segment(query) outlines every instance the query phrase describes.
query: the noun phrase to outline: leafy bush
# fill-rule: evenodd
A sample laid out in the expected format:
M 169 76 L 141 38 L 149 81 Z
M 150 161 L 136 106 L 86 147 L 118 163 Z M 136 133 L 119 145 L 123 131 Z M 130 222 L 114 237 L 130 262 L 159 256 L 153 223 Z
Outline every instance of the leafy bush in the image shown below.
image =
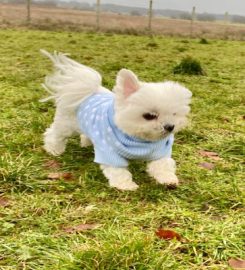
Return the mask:
M 199 42 L 201 44 L 209 44 L 209 43 L 205 38 L 201 38 Z
M 146 46 L 148 47 L 155 48 L 159 47 L 158 46 L 158 44 L 154 41 L 149 42 Z
M 197 75 L 205 75 L 205 72 L 202 67 L 200 62 L 197 60 L 196 60 L 189 56 L 186 56 L 188 57 L 183 58 L 180 63 L 173 68 L 173 73 L 176 74 L 180 74 Z

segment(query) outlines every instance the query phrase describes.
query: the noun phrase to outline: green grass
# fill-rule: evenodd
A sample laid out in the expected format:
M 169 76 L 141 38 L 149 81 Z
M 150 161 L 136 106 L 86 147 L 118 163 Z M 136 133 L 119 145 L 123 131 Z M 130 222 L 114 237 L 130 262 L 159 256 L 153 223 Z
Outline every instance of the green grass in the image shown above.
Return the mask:
M 0 30 L 0 94 L 1 98 L 0 161 L 0 191 L 9 201 L 9 206 L 0 207 L 0 269 L 46 269 L 70 270 L 91 269 L 127 269 L 202 270 L 229 269 L 227 262 L 229 258 L 244 258 L 244 213 L 243 209 L 244 187 L 244 176 L 242 170 L 242 164 L 244 156 L 243 110 L 244 96 L 244 43 L 237 41 L 211 40 L 205 46 L 196 39 L 186 40 L 175 38 L 155 37 L 154 42 L 147 37 L 105 34 L 12 30 Z M 75 176 L 72 181 L 48 180 L 46 175 L 53 170 L 44 167 L 45 162 L 54 159 L 42 150 L 42 133 L 51 122 L 54 111 L 53 103 L 39 103 L 38 100 L 46 95 L 40 85 L 51 68 L 50 62 L 39 54 L 40 48 L 71 53 L 71 57 L 98 70 L 102 73 L 105 86 L 112 88 L 118 70 L 123 67 L 131 69 L 138 74 L 141 80 L 150 81 L 175 80 L 185 84 L 193 93 L 191 125 L 176 136 L 173 155 L 178 165 L 178 175 L 182 182 L 178 189 L 170 190 L 157 184 L 144 173 L 145 163 L 135 162 L 130 166 L 135 180 L 141 187 L 135 192 L 120 192 L 110 188 L 97 165 L 93 163 L 93 148 L 80 149 L 78 137 L 71 140 L 65 153 L 56 159 L 62 164 L 60 171 L 72 172 Z M 174 75 L 172 69 L 187 54 L 200 61 L 207 74 L 203 76 Z M 185 239 L 184 242 L 159 240 L 154 233 L 160 227 L 173 229 Z M 222 159 L 215 162 L 214 170 L 207 170 L 199 166 L 200 162 L 211 161 L 199 155 L 198 150 L 207 150 L 217 152 Z M 94 230 L 71 234 L 65 233 L 64 228 L 77 225 L 82 223 L 97 223 L 102 226 Z

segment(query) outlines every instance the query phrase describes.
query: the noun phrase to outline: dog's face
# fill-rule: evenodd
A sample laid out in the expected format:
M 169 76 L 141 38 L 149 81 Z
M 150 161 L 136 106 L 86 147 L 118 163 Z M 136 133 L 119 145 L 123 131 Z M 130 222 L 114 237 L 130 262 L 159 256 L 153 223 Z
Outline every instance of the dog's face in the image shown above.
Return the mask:
M 128 135 L 137 137 L 146 140 L 158 140 L 165 137 L 171 133 L 175 133 L 184 127 L 187 122 L 187 116 L 190 110 L 189 104 L 192 94 L 189 90 L 177 83 L 172 82 L 156 83 L 148 83 L 140 82 L 134 73 L 125 69 L 119 71 L 114 89 L 116 99 L 115 102 L 115 122 L 119 129 Z

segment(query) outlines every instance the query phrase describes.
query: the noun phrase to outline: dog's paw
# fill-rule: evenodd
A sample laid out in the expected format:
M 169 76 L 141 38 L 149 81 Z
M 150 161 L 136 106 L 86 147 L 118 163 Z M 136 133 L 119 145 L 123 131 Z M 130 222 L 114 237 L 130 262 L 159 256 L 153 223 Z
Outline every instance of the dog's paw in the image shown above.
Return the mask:
M 58 156 L 62 154 L 65 150 L 65 144 L 63 143 L 57 144 L 59 143 L 54 143 L 48 142 L 46 141 L 43 147 L 46 151 L 47 152 L 52 155 L 54 156 Z
M 165 185 L 174 186 L 178 186 L 179 182 L 178 178 L 177 177 L 174 173 L 169 172 L 168 174 L 167 172 L 157 177 L 156 181 L 161 184 Z
M 85 135 L 81 134 L 80 137 L 80 143 L 81 147 L 87 147 L 91 145 L 92 145 L 92 143 L 89 138 L 88 139 Z
M 116 180 L 116 181 L 111 180 L 110 182 L 109 180 L 109 185 L 112 187 L 116 188 L 123 191 L 133 191 L 137 189 L 138 187 L 138 186 L 135 182 L 131 181 L 120 181 Z

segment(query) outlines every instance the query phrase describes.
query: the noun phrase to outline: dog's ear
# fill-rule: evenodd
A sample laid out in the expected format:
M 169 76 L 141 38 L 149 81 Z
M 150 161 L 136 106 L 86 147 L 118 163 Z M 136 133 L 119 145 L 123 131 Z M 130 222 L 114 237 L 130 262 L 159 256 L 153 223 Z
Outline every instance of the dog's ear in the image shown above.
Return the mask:
M 128 98 L 131 94 L 135 93 L 139 88 L 140 87 L 138 78 L 137 77 L 132 71 L 126 69 L 122 69 L 118 72 L 116 82 L 116 87 L 114 88 L 115 92 L 120 92 L 120 93 L 124 98 Z

